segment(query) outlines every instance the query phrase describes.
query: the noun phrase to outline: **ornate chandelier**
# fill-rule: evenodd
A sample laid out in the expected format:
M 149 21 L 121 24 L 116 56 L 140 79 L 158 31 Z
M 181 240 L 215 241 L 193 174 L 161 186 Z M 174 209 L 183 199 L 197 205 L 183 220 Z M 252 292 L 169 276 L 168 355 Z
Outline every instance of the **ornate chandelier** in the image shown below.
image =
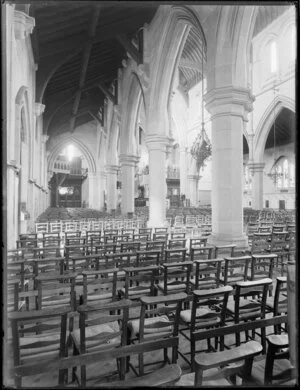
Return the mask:
M 206 159 L 211 156 L 212 148 L 211 143 L 207 135 L 205 130 L 204 119 L 204 104 L 203 100 L 204 92 L 204 74 L 203 70 L 204 54 L 204 49 L 202 45 L 202 99 L 201 103 L 202 115 L 202 122 L 201 131 L 198 133 L 190 151 L 191 155 L 196 161 L 196 165 L 198 170 L 203 166 Z

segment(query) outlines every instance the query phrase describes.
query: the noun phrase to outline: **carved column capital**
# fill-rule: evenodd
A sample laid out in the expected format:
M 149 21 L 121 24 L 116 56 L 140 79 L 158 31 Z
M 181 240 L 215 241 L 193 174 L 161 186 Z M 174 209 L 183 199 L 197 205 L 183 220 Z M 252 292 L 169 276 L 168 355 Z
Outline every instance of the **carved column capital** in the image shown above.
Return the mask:
M 206 108 L 211 114 L 211 119 L 221 116 L 237 116 L 242 117 L 246 122 L 248 113 L 253 110 L 253 103 L 255 99 L 250 90 L 246 88 L 239 88 L 230 86 L 228 87 L 216 88 L 210 91 L 204 96 L 204 100 L 206 104 Z
M 133 155 L 129 155 L 121 154 L 119 157 L 119 161 L 121 166 L 136 166 L 140 158 L 137 156 Z
M 18 40 L 24 39 L 32 33 L 33 29 L 35 26 L 35 18 L 31 17 L 24 12 L 15 10 L 14 13 L 14 26 L 15 38 Z
M 41 103 L 37 102 L 35 102 L 34 109 L 36 117 L 39 117 L 42 113 L 43 115 L 43 113 L 45 109 L 45 105 Z
M 105 167 L 107 175 L 108 174 L 117 174 L 119 172 L 120 168 L 120 166 L 118 165 L 106 165 Z

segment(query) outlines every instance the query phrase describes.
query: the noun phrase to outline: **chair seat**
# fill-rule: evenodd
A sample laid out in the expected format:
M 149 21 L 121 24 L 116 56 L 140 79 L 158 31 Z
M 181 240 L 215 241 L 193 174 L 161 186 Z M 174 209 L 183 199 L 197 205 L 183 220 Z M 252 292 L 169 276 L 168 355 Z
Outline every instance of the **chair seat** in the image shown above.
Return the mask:
M 232 276 L 229 275 L 227 278 L 227 283 L 234 283 L 240 281 L 244 281 L 244 274 L 236 274 Z M 225 283 L 225 281 L 224 277 L 220 276 L 220 281 L 224 283 Z
M 196 327 L 198 328 L 203 326 L 203 327 L 215 325 L 219 323 L 220 319 L 219 314 L 215 312 L 208 309 L 202 308 L 198 308 L 196 311 L 196 319 L 197 317 L 196 323 Z M 180 318 L 186 323 L 190 323 L 191 321 L 191 310 L 182 310 L 180 314 Z
M 148 294 L 151 290 L 149 286 L 140 286 L 142 285 L 138 286 L 130 287 L 128 290 L 128 295 L 131 296 L 138 294 L 139 294 L 139 297 L 143 295 L 144 294 Z M 119 291 L 121 292 L 121 294 L 125 295 L 125 288 L 121 288 Z
M 101 300 L 101 302 L 104 300 L 112 300 L 112 294 L 111 292 L 107 293 L 104 293 L 100 294 L 96 292 L 94 293 L 90 293 L 87 298 L 88 302 L 89 301 Z
M 177 281 L 173 280 L 175 281 L 168 283 L 167 288 L 168 291 L 172 291 L 177 290 L 184 289 L 186 288 L 186 284 L 184 283 L 179 282 L 181 281 Z M 164 283 L 160 283 L 156 286 L 162 291 L 164 291 Z
M 43 307 L 47 306 L 51 306 L 59 304 L 61 305 L 63 304 L 67 305 L 70 304 L 70 297 L 62 296 L 51 296 L 43 298 L 42 303 L 42 305 Z
M 168 326 L 169 323 L 172 324 L 166 315 L 162 315 L 164 316 L 159 316 L 145 319 L 144 334 L 153 334 L 163 332 L 168 332 L 172 330 L 172 326 L 170 325 Z M 136 337 L 139 333 L 140 319 L 135 319 L 137 320 L 132 320 L 128 322 L 128 326 L 131 331 L 131 337 Z
M 255 300 L 246 299 L 242 298 L 240 301 L 239 309 L 240 309 L 239 319 L 246 319 L 255 318 L 261 315 L 261 306 L 260 302 L 256 302 Z M 231 301 L 227 303 L 227 311 L 233 315 L 234 315 L 235 311 L 235 301 Z
M 203 386 L 211 386 L 215 387 L 220 386 L 220 387 L 227 386 L 232 386 L 232 384 L 225 378 L 206 380 L 205 379 L 207 376 L 211 376 L 218 373 L 218 368 L 214 368 L 207 370 L 204 372 L 204 382 Z M 172 385 L 175 387 L 189 387 L 193 388 L 194 387 L 195 377 L 195 373 L 193 372 L 191 373 L 185 374 L 180 377 L 181 378 Z
M 278 306 L 278 313 L 286 313 L 287 311 L 287 298 L 283 297 L 279 299 Z M 274 297 L 268 297 L 266 303 L 266 307 L 272 310 L 273 312 L 274 308 Z
M 86 338 L 85 343 L 87 352 L 93 348 L 110 345 L 111 346 L 116 345 L 120 345 L 121 340 L 119 333 L 114 338 L 114 334 L 119 332 L 119 326 L 117 321 L 111 323 L 91 326 L 85 327 L 85 336 Z M 80 345 L 80 329 L 77 329 L 72 332 L 72 337 L 77 345 Z
M 20 340 L 21 354 L 21 358 L 26 357 L 41 357 L 47 353 L 53 352 L 57 353 L 57 357 L 59 355 L 59 351 L 60 333 L 59 332 L 55 333 L 52 333 L 46 336 L 45 334 L 28 337 L 21 337 Z

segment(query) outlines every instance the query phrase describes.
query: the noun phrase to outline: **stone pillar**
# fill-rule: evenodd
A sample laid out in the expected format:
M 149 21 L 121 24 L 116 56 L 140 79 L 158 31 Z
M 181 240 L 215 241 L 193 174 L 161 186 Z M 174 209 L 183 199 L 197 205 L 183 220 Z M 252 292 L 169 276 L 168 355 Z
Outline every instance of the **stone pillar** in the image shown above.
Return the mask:
M 190 174 L 186 177 L 188 178 L 189 189 L 188 194 L 189 192 L 190 205 L 196 207 L 197 207 L 198 203 L 198 183 L 200 178 L 199 175 L 194 175 Z
M 147 136 L 146 141 L 149 154 L 149 216 L 148 227 L 162 227 L 166 218 L 166 179 L 165 175 L 166 153 L 166 147 L 168 140 L 168 138 L 162 135 L 152 134 Z
M 103 210 L 104 208 L 104 198 L 105 190 L 106 172 L 104 171 L 100 171 L 100 175 L 99 179 L 100 185 L 100 189 L 99 200 L 100 210 Z
M 88 175 L 89 185 L 89 198 L 88 196 L 89 202 L 89 208 L 100 210 L 100 197 L 101 199 L 100 192 L 100 175 L 96 172 L 90 173 L 89 171 Z
M 211 114 L 212 132 L 212 234 L 209 239 L 210 243 L 215 245 L 220 244 L 235 244 L 239 247 L 243 248 L 248 246 L 247 238 L 243 231 L 243 149 L 243 130 L 247 115 L 252 109 L 252 104 L 254 99 L 249 90 L 241 88 L 225 87 L 210 90 L 205 96 L 206 107 Z
M 261 163 L 249 162 L 248 164 L 249 172 L 252 176 L 252 208 L 257 210 L 260 209 L 264 208 L 263 199 L 263 172 L 265 165 L 265 163 Z
M 117 207 L 117 174 L 119 170 L 119 166 L 115 165 L 108 165 L 107 167 L 106 165 L 107 185 L 107 211 L 111 212 L 115 212 Z
M 119 159 L 121 168 L 121 196 L 122 194 L 121 203 L 121 207 L 122 213 L 127 215 L 132 216 L 134 212 L 134 191 L 135 175 L 136 167 L 139 157 L 132 155 L 127 155 L 121 154 Z
M 180 195 L 185 194 L 187 197 L 187 191 L 188 193 L 187 186 L 187 148 L 185 147 L 180 149 Z

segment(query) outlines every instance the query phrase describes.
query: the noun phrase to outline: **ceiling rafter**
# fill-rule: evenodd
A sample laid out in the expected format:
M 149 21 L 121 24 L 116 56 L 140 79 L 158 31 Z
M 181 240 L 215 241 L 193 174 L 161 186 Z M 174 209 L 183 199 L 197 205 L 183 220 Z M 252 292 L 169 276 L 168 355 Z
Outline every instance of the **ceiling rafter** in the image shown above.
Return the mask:
M 82 64 L 80 77 L 79 84 L 79 88 L 76 92 L 75 99 L 73 105 L 72 112 L 72 116 L 70 120 L 70 132 L 73 133 L 74 129 L 75 121 L 75 117 L 78 111 L 79 105 L 80 104 L 81 90 L 84 86 L 87 69 L 92 47 L 91 40 L 86 45 L 84 49 L 83 61 Z M 95 37 L 97 25 L 100 13 L 100 7 L 92 7 L 92 14 L 91 23 L 89 27 L 89 36 L 91 39 Z
M 143 62 L 142 54 L 132 43 L 128 37 L 124 34 L 117 34 L 117 36 L 116 37 L 118 41 L 124 48 L 131 58 L 132 57 L 137 63 L 138 64 L 142 64 Z
M 116 99 L 116 97 L 107 89 L 103 83 L 99 83 L 98 86 L 100 89 L 108 99 L 110 99 L 114 105 L 117 104 Z

